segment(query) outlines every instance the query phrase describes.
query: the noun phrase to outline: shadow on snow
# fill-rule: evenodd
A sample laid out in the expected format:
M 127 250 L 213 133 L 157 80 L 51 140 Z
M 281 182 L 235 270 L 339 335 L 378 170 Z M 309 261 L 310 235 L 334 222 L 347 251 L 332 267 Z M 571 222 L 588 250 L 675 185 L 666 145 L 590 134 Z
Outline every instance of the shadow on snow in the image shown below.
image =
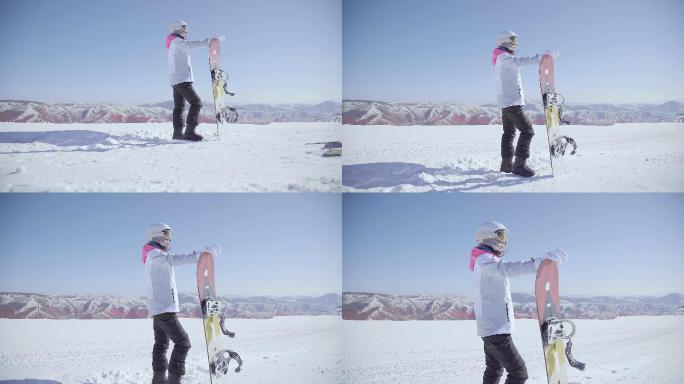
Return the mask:
M 389 188 L 407 184 L 419 187 L 423 186 L 432 187 L 447 187 L 439 191 L 466 191 L 493 186 L 505 187 L 523 184 L 551 177 L 550 175 L 524 178 L 489 170 L 473 170 L 450 167 L 431 168 L 421 164 L 397 162 L 381 162 L 377 163 L 370 163 L 347 165 L 343 165 L 342 174 L 342 185 L 358 189 L 383 188 Z M 452 181 L 438 179 L 446 176 L 466 176 L 464 180 Z M 432 181 L 426 181 L 426 175 L 436 178 Z
M 68 151 L 103 152 L 118 148 L 135 147 L 146 147 L 170 144 L 180 144 L 185 142 L 168 140 L 157 138 L 146 138 L 134 135 L 125 135 L 119 136 L 113 135 L 103 132 L 84 130 L 64 130 L 62 131 L 20 132 L 0 132 L 0 143 L 26 144 L 31 143 L 44 143 L 54 145 L 60 147 L 88 147 L 86 148 L 74 148 Z M 64 152 L 64 150 L 42 150 L 38 151 L 24 151 L 2 152 L 2 154 L 27 153 L 54 152 Z
M 21 380 L 0 380 L 0 384 L 61 384 L 60 382 L 52 380 L 46 380 L 28 379 L 25 379 Z

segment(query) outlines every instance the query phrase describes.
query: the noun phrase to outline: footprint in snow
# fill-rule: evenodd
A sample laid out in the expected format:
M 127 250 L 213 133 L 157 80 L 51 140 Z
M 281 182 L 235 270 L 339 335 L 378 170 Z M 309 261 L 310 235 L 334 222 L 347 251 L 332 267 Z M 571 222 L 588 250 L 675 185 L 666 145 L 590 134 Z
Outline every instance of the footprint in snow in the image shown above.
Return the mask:
M 26 173 L 27 170 L 26 167 L 22 166 L 20 166 L 13 171 L 7 174 L 19 174 Z

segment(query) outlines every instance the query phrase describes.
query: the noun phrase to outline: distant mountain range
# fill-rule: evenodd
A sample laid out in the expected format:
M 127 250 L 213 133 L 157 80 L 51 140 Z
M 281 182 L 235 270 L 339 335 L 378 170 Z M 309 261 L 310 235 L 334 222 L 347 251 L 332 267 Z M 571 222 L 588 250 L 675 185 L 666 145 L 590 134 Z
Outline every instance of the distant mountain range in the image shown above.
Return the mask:
M 342 318 L 346 320 L 455 320 L 474 319 L 472 299 L 468 297 L 436 295 L 392 295 L 377 293 L 343 292 Z M 561 317 L 572 319 L 611 319 L 621 316 L 654 315 L 684 315 L 684 294 L 670 294 L 662 297 L 634 296 L 617 297 L 609 296 L 562 296 L 561 301 Z M 516 318 L 536 318 L 536 304 L 533 294 L 515 293 L 512 296 Z
M 0 318 L 25 319 L 131 319 L 148 317 L 148 312 L 144 298 L 130 298 L 102 295 L 48 295 L 32 293 L 21 293 L 5 292 L 0 294 Z M 340 294 L 327 294 L 319 297 L 293 296 L 277 297 L 260 296 L 230 297 L 223 296 L 219 298 L 225 305 L 227 316 L 231 318 L 270 318 L 277 316 L 340 314 L 341 298 Z M 196 294 L 181 293 L 179 297 L 181 317 L 201 318 L 201 309 Z
M 476 125 L 501 124 L 501 109 L 493 104 L 476 105 L 472 104 L 404 102 L 390 102 L 366 100 L 343 100 L 342 124 L 357 125 Z M 568 104 L 563 107 L 563 118 L 573 125 L 609 125 L 620 123 L 684 122 L 684 102 L 671 101 L 661 104 Z M 526 105 L 525 109 L 533 124 L 545 124 L 542 103 L 531 101 Z
M 168 122 L 172 121 L 173 101 L 168 101 L 154 104 L 132 105 L 125 105 L 101 103 L 47 103 L 34 101 L 0 100 L 0 122 L 63 123 L 155 123 Z M 238 123 L 261 124 L 267 124 L 273 122 L 328 122 L 341 121 L 341 102 L 324 102 L 316 105 L 300 104 L 260 104 L 236 105 L 239 115 Z M 214 105 L 210 103 L 204 103 L 200 116 L 200 123 L 215 123 Z M 186 105 L 185 113 L 190 106 Z

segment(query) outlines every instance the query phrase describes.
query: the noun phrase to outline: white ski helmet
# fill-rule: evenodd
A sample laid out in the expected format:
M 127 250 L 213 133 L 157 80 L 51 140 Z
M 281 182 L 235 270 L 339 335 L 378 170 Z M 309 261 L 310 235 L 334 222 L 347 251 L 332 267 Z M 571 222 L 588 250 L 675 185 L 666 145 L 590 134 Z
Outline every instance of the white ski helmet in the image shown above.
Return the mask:
M 168 27 L 168 33 L 171 34 L 176 33 L 180 34 L 183 38 L 185 38 L 187 34 L 187 23 L 182 20 L 175 20 L 170 23 Z
M 506 30 L 508 31 L 503 31 L 498 34 L 496 38 L 496 45 L 507 48 L 515 52 L 518 46 L 518 36 L 514 31 Z
M 168 249 L 171 243 L 172 239 L 172 228 L 168 224 L 162 223 L 155 223 L 147 227 L 146 233 L 146 241 L 151 242 L 155 242 L 161 245 L 164 249 Z
M 486 222 L 480 225 L 477 230 L 475 236 L 475 240 L 478 245 L 485 245 L 493 249 L 499 255 L 503 254 L 507 243 L 508 232 L 506 227 L 502 224 L 498 222 L 490 221 L 492 222 Z

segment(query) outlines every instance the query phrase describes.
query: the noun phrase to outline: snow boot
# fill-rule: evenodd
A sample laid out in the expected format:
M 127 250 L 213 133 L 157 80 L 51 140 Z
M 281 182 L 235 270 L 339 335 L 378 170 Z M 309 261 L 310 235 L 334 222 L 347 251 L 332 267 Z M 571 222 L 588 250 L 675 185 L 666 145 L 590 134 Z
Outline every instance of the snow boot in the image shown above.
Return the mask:
M 168 384 L 165 371 L 154 371 L 153 374 L 152 384 Z
M 173 373 L 169 372 L 168 379 L 168 384 L 182 384 L 182 380 L 181 382 L 182 377 L 181 375 L 177 375 Z
M 198 141 L 202 141 L 203 137 L 195 132 L 195 127 L 188 127 L 185 133 L 182 138 L 183 140 Z
M 172 138 L 174 140 L 181 140 L 183 139 L 182 128 L 176 129 L 175 127 L 174 130 Z
M 526 159 L 522 159 L 517 156 L 513 165 L 512 173 L 519 176 L 526 177 L 530 177 L 535 176 L 535 171 L 529 167 L 526 163 Z
M 513 160 L 510 156 L 509 158 L 502 158 L 502 160 L 500 168 L 500 172 L 510 173 L 512 172 L 513 164 Z

